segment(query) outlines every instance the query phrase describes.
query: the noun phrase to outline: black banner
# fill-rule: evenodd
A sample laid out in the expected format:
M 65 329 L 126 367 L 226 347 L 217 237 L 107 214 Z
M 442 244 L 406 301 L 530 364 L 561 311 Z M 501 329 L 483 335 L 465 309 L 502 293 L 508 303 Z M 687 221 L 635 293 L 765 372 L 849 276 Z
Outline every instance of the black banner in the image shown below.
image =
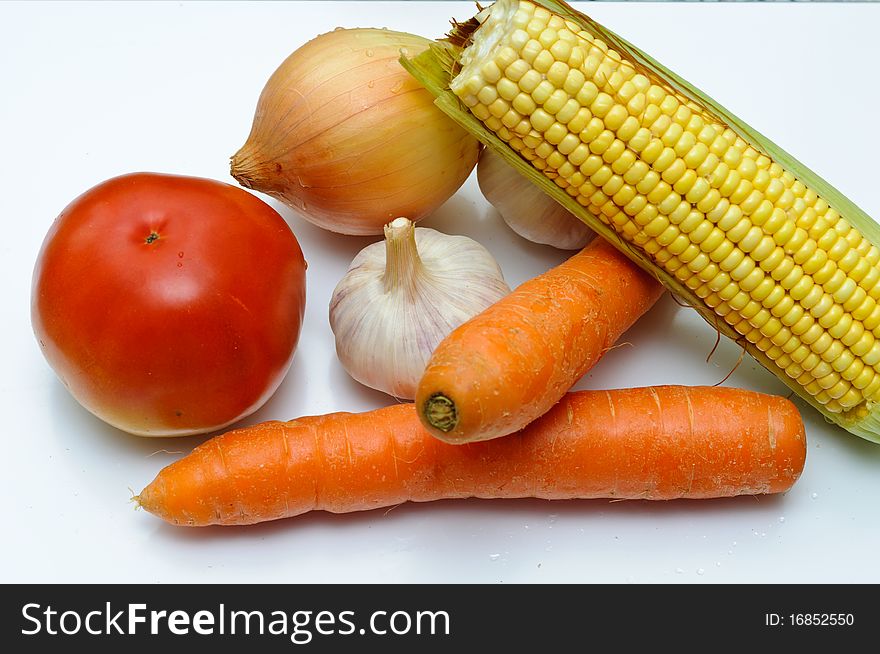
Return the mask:
M 16 644 L 15 652 L 34 645 L 47 652 L 82 645 L 92 652 L 117 652 L 132 645 L 159 646 L 170 652 L 206 643 L 216 652 L 251 647 L 260 652 L 331 651 L 366 647 L 370 651 L 437 652 L 484 643 L 493 651 L 555 650 L 586 651 L 604 643 L 629 648 L 637 644 L 685 647 L 685 651 L 747 646 L 761 648 L 774 643 L 843 645 L 870 642 L 878 630 L 872 601 L 876 588 L 856 585 L 718 585 L 496 585 L 216 585 L 188 586 L 90 585 L 37 585 L 3 586 L 1 607 L 2 644 Z

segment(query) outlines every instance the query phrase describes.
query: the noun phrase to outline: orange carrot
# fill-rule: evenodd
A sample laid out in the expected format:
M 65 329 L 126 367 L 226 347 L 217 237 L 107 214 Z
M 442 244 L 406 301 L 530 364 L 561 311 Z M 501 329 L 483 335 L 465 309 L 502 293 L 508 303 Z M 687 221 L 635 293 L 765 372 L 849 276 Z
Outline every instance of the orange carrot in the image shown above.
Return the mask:
M 163 469 L 136 499 L 142 507 L 172 524 L 193 526 L 248 524 L 298 515 L 315 509 L 340 513 L 392 506 L 404 502 L 474 497 L 567 499 L 582 498 L 647 499 L 703 498 L 781 492 L 790 488 L 802 472 L 806 453 L 804 427 L 797 409 L 786 399 L 733 388 L 664 386 L 625 390 L 572 392 L 529 427 L 507 438 L 456 446 L 433 438 L 421 425 L 413 404 L 396 405 L 360 414 L 338 413 L 283 422 L 273 421 L 232 431 L 208 441 L 183 458 Z
M 435 349 L 418 386 L 415 401 L 424 426 L 437 438 L 454 443 L 471 442 L 504 436 L 519 430 L 551 408 L 601 357 L 633 323 L 657 301 L 664 288 L 603 239 L 598 238 L 568 261 L 529 281 L 449 334 Z

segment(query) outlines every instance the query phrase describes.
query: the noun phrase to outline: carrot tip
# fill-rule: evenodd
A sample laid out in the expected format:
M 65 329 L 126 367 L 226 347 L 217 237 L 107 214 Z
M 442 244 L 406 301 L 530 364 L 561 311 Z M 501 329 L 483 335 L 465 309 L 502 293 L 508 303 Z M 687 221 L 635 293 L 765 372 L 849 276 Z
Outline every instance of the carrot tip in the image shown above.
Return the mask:
M 424 416 L 429 425 L 445 433 L 452 431 L 456 426 L 458 422 L 458 417 L 456 405 L 452 400 L 440 393 L 435 393 L 426 400 L 424 407 Z
M 130 486 L 128 489 L 131 495 L 129 501 L 134 504 L 135 511 L 140 510 L 147 510 L 142 499 L 143 491 L 139 494 L 136 494 Z

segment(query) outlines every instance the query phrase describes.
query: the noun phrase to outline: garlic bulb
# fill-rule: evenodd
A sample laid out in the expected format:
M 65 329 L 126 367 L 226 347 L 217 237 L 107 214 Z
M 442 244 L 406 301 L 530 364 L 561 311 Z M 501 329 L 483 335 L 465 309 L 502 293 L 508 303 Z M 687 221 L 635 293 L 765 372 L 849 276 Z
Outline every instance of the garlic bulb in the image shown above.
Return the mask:
M 337 353 L 341 363 L 353 378 L 365 385 L 403 399 L 413 399 L 417 385 L 432 353 L 441 340 L 455 328 L 511 292 L 494 257 L 481 245 L 468 237 L 447 235 L 429 228 L 417 228 L 407 218 L 397 218 L 384 227 L 385 241 L 368 245 L 353 260 L 348 271 L 335 289 L 330 304 L 330 324 L 335 336 Z
M 530 241 L 566 250 L 582 249 L 596 235 L 585 224 L 521 175 L 491 148 L 485 148 L 480 156 L 477 171 L 478 184 L 485 197 L 499 212 L 504 220 L 516 233 Z
M 231 159 L 231 174 L 244 186 L 271 195 L 297 210 L 304 218 L 321 227 L 342 234 L 381 235 L 385 224 L 402 214 L 417 222 L 452 196 L 472 172 L 479 154 L 479 142 L 433 104 L 434 97 L 398 63 L 402 52 L 413 56 L 425 50 L 432 42 L 419 36 L 390 30 L 358 28 L 336 30 L 316 37 L 292 53 L 271 76 L 260 95 L 248 141 Z

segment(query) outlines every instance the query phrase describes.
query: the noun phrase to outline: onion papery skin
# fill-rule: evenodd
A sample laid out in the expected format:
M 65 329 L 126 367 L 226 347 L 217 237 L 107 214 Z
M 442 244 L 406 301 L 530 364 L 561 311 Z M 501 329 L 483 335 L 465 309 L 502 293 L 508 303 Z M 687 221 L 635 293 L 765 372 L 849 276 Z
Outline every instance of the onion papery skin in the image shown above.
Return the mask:
M 397 216 L 405 216 L 414 222 L 432 213 L 459 189 L 476 165 L 480 147 L 478 141 L 433 105 L 433 96 L 398 63 L 401 54 L 415 55 L 427 48 L 430 42 L 416 35 L 379 29 L 340 29 L 318 36 L 291 54 L 271 76 L 259 98 L 250 134 L 244 146 L 232 157 L 231 173 L 242 185 L 267 194 L 294 208 L 308 221 L 333 232 L 357 235 L 382 235 L 384 225 Z

